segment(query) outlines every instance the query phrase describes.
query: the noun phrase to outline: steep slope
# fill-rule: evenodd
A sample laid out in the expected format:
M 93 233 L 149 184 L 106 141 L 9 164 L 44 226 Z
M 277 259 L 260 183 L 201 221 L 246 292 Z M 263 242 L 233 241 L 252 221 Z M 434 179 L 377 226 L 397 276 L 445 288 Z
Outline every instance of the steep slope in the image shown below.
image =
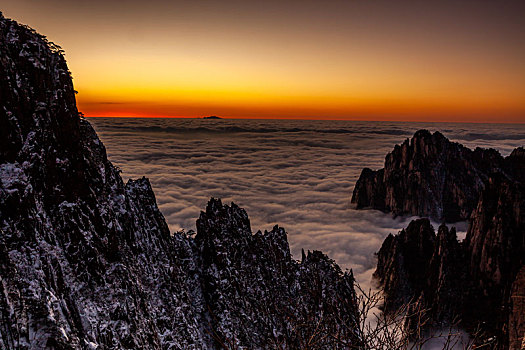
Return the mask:
M 450 230 L 444 225 L 440 226 L 436 234 L 428 219 L 420 219 L 411 222 L 407 228 L 401 231 L 396 235 L 388 235 L 378 253 L 378 263 L 374 276 L 383 288 L 386 296 L 384 308 L 386 312 L 394 312 L 405 305 L 418 302 L 423 309 L 429 309 L 428 317 L 438 323 L 445 323 L 463 315 L 464 294 L 468 290 L 465 284 L 466 270 L 463 263 L 464 259 L 462 250 L 457 240 L 455 229 Z
M 495 176 L 490 178 L 489 182 L 481 195 L 476 209 L 472 215 L 465 243 L 465 247 L 468 260 L 466 264 L 469 268 L 469 277 L 472 281 L 473 287 L 477 292 L 476 308 L 473 317 L 484 321 L 495 329 L 501 329 L 503 324 L 507 324 L 511 302 L 512 286 L 519 271 L 525 264 L 525 188 L 524 184 L 510 180 L 502 176 Z M 503 329 L 501 333 L 505 334 L 512 330 Z
M 472 207 L 467 235 L 464 242 L 458 243 L 454 229 L 448 230 L 445 225 L 440 226 L 437 237 L 427 218 L 411 222 L 407 229 L 394 236 L 390 235 L 384 242 L 378 254 L 378 263 L 375 276 L 386 292 L 386 312 L 397 310 L 401 305 L 415 301 L 420 302 L 434 325 L 441 323 L 451 323 L 455 320 L 461 320 L 462 326 L 471 331 L 481 328 L 483 338 L 492 338 L 499 348 L 506 349 L 510 345 L 520 343 L 525 330 L 522 317 L 519 313 L 522 307 L 520 297 L 524 293 L 521 272 L 525 263 L 525 188 L 523 182 L 523 165 L 525 161 L 523 148 L 517 148 L 507 158 L 484 157 L 488 164 L 478 163 L 477 168 L 490 169 L 490 173 L 484 181 L 478 197 L 472 204 L 464 205 L 463 208 Z M 435 179 L 431 172 L 421 183 L 422 188 Z M 474 192 L 463 182 L 463 193 Z M 424 191 L 421 187 L 415 191 Z
M 70 348 L 84 348 L 101 344 L 122 348 L 143 347 L 158 347 L 172 339 L 174 344 L 194 344 L 200 347 L 208 341 L 198 327 L 196 312 L 186 301 L 194 291 L 183 284 L 175 285 L 177 279 L 184 281 L 186 277 L 171 271 L 170 265 L 183 253 L 192 254 L 189 245 L 170 236 L 166 223 L 157 208 L 149 183 L 144 179 L 124 184 L 117 171 L 107 159 L 104 147 L 87 121 L 79 118 L 71 78 L 60 50 L 32 31 L 2 17 L 0 23 L 0 88 L 1 94 L 0 121 L 2 133 L 0 153 L 0 218 L 1 226 L 0 247 L 1 291 L 0 308 L 3 320 L 0 341 L 5 348 L 42 348 L 47 347 Z M 172 330 L 156 321 L 165 318 L 175 320 L 175 315 L 183 319 L 186 327 Z M 164 284 L 173 285 L 177 293 L 159 288 Z
M 477 202 L 479 195 L 492 172 L 514 171 L 496 150 L 477 148 L 473 151 L 457 143 L 451 142 L 439 132 L 432 134 L 426 130 L 420 130 L 414 134 L 411 140 L 406 140 L 400 145 L 396 145 L 393 151 L 386 156 L 384 168 L 377 171 L 365 168 L 355 186 L 351 201 L 356 204 L 356 209 L 371 208 L 391 212 L 395 215 L 413 215 L 433 218 L 438 221 L 455 222 L 468 219 Z
M 284 346 L 288 348 L 304 348 L 304 344 L 317 348 L 344 348 L 357 343 L 355 294 L 352 275 L 342 272 L 333 262 L 319 252 L 310 253 L 301 263 L 292 260 L 284 229 L 276 227 L 270 232 L 252 234 L 246 212 L 234 205 L 225 207 L 219 200 L 211 200 L 198 222 L 196 238 L 180 233 L 171 234 L 156 204 L 154 193 L 147 179 L 123 182 L 117 169 L 108 161 L 104 147 L 89 123 L 78 115 L 72 81 L 60 49 L 32 30 L 0 15 L 0 348 L 5 349 L 194 349 L 232 347 L 265 348 Z

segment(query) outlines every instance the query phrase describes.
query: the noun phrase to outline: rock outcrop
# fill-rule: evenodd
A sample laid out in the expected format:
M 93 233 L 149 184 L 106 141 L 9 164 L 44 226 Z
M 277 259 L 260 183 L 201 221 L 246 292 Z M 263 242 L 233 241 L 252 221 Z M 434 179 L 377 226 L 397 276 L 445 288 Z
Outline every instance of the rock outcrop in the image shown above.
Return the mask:
M 521 297 L 524 292 L 522 271 L 525 263 L 525 189 L 523 181 L 524 148 L 517 148 L 505 159 L 492 151 L 468 151 L 460 145 L 448 145 L 457 151 L 461 149 L 463 162 L 468 157 L 476 167 L 456 168 L 465 171 L 476 169 L 477 180 L 470 183 L 462 182 L 461 188 L 452 192 L 467 194 L 480 193 L 472 203 L 457 201 L 465 214 L 469 213 L 469 225 L 466 238 L 462 243 L 457 241 L 455 230 L 441 225 L 436 236 L 427 218 L 414 221 L 396 236 L 390 235 L 384 242 L 378 254 L 378 263 L 375 275 L 384 289 L 386 296 L 386 311 L 394 311 L 404 304 L 417 301 L 427 310 L 433 325 L 461 320 L 461 326 L 471 331 L 481 328 L 480 337 L 493 339 L 493 345 L 503 349 L 521 342 L 524 331 Z M 434 171 L 418 172 L 419 176 L 426 176 L 414 182 L 411 191 L 422 195 L 432 181 L 437 181 Z M 436 152 L 425 152 L 432 160 L 418 159 L 421 164 L 434 164 Z M 424 202 L 433 203 L 433 208 L 439 208 L 438 201 L 427 201 L 428 197 L 436 199 L 431 189 Z M 387 159 L 397 153 L 402 164 L 406 153 L 393 151 Z M 420 199 L 403 198 L 404 202 L 421 203 Z M 442 173 L 453 173 L 458 170 L 443 168 Z M 420 137 L 418 132 L 411 143 L 417 144 Z M 363 171 L 366 179 L 370 178 L 368 171 Z M 442 139 L 431 143 L 449 142 Z M 410 163 L 405 169 L 415 169 Z M 461 175 L 455 174 L 453 179 L 459 179 Z M 446 179 L 444 183 L 455 183 Z M 448 211 L 443 207 L 443 214 Z
M 523 148 L 516 150 L 514 154 L 504 159 L 496 150 L 477 148 L 473 151 L 457 143 L 450 141 L 438 131 L 433 134 L 426 130 L 420 130 L 414 134 L 411 140 L 406 140 L 400 145 L 396 145 L 393 151 L 386 156 L 384 168 L 377 171 L 365 168 L 355 186 L 351 201 L 355 204 L 357 209 L 370 208 L 392 213 L 396 216 L 403 215 L 412 215 L 432 218 L 437 221 L 454 222 L 468 219 L 471 212 L 475 209 L 478 198 L 492 173 L 497 172 L 509 174 L 523 174 L 523 167 L 512 158 L 523 157 Z
M 124 183 L 115 167 L 108 161 L 105 149 L 91 126 L 78 112 L 71 77 L 60 49 L 32 30 L 0 15 L 0 349 L 178 349 L 233 348 L 348 348 L 350 344 L 357 345 L 356 306 L 352 275 L 341 271 L 337 265 L 320 252 L 309 253 L 300 263 L 292 259 L 284 229 L 276 227 L 270 232 L 252 234 L 246 211 L 234 205 L 226 206 L 213 198 L 197 222 L 197 236 L 170 232 L 159 210 L 150 183 L 144 178 Z
M 214 332 L 213 337 L 230 346 L 235 344 L 234 340 L 249 347 L 259 346 L 263 348 L 304 348 L 311 346 L 319 348 L 343 347 L 358 344 L 358 334 L 355 327 L 356 297 L 353 288 L 353 277 L 342 272 L 336 264 L 321 252 L 311 252 L 299 263 L 292 259 L 285 230 L 277 226 L 268 232 L 252 234 L 246 212 L 235 205 L 223 206 L 220 201 L 212 199 L 197 221 L 197 234 L 194 241 L 198 253 L 201 284 L 205 292 L 203 296 L 210 314 L 209 323 Z M 239 328 L 245 328 L 239 335 Z
M 395 312 L 404 306 L 417 303 L 421 309 L 430 310 L 425 316 L 431 318 L 435 323 L 445 323 L 453 320 L 462 314 L 463 296 L 466 290 L 463 282 L 466 275 L 466 270 L 463 264 L 463 254 L 454 228 L 449 230 L 445 225 L 440 226 L 436 234 L 428 219 L 420 219 L 411 222 L 407 228 L 401 231 L 396 235 L 389 235 L 385 240 L 378 254 L 377 268 L 374 275 L 382 287 L 386 296 L 385 300 L 384 311 L 388 313 Z
M 490 178 L 486 187 L 481 194 L 476 210 L 472 214 L 465 242 L 465 248 L 468 261 L 465 262 L 469 269 L 469 277 L 476 293 L 476 302 L 472 304 L 473 318 L 483 320 L 488 327 L 501 331 L 500 337 L 505 337 L 509 330 L 504 327 L 508 319 L 511 305 L 512 286 L 519 271 L 525 265 L 525 187 L 523 183 L 515 181 L 501 175 L 496 175 Z

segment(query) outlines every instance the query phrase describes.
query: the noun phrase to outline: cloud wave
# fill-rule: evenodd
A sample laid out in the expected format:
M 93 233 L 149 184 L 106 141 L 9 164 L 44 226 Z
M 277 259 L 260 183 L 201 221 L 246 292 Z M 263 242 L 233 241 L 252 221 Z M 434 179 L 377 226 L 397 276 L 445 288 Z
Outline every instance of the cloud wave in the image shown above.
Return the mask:
M 343 267 L 353 269 L 358 279 L 366 285 L 375 266 L 375 253 L 388 233 L 397 231 L 407 225 L 411 218 L 395 218 L 376 211 L 356 211 L 351 208 L 350 200 L 353 187 L 363 167 L 381 168 L 387 152 L 419 129 L 439 130 L 452 140 L 471 146 L 494 147 L 506 156 L 516 147 L 525 144 L 525 125 L 501 125 L 469 124 L 365 122 L 330 121 L 265 120 L 144 119 L 90 118 L 106 147 L 110 160 L 123 170 L 123 177 L 137 178 L 146 175 L 151 181 L 161 210 L 165 216 L 172 231 L 180 229 L 194 229 L 196 220 L 210 197 L 220 197 L 225 202 L 233 201 L 248 211 L 254 231 L 269 229 L 276 223 L 286 228 L 293 255 L 299 259 L 301 248 L 322 250 Z

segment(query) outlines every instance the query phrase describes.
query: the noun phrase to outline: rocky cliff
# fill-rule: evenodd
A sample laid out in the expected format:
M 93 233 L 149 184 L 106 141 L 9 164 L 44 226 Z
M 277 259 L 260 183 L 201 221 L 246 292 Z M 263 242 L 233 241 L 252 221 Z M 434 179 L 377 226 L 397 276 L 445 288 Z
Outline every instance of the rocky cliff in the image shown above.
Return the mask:
M 0 349 L 189 349 L 218 348 L 345 348 L 358 344 L 355 297 L 352 275 L 341 271 L 334 262 L 318 251 L 309 253 L 300 263 L 292 259 L 284 229 L 276 227 L 270 232 L 252 234 L 246 211 L 232 204 L 228 206 L 213 198 L 198 220 L 196 236 L 170 232 L 157 206 L 151 186 L 145 178 L 124 183 L 115 167 L 108 161 L 105 149 L 91 126 L 77 111 L 73 86 L 61 49 L 30 29 L 0 16 Z
M 378 254 L 378 263 L 375 276 L 386 292 L 386 311 L 394 311 L 404 304 L 416 301 L 420 302 L 434 325 L 451 323 L 461 319 L 461 325 L 471 332 L 481 328 L 480 337 L 493 339 L 493 345 L 502 348 L 521 343 L 525 329 L 521 313 L 522 305 L 520 296 L 524 293 L 523 277 L 520 273 L 525 263 L 525 188 L 523 182 L 523 168 L 525 161 L 523 148 L 517 148 L 506 159 L 491 151 L 468 151 L 460 145 L 451 146 L 442 136 L 436 136 L 440 141 L 432 140 L 433 144 L 443 142 L 448 145 L 443 149 L 453 147 L 456 151 L 463 150 L 462 160 L 469 158 L 476 166 L 468 168 L 476 169 L 477 180 L 469 183 L 462 181 L 460 188 L 453 187 L 456 194 L 472 194 L 479 192 L 477 197 L 469 202 L 457 201 L 465 214 L 469 213 L 470 220 L 466 240 L 459 243 L 454 230 L 441 225 L 436 236 L 427 218 L 414 221 L 397 235 L 390 235 L 384 242 Z M 418 176 L 425 176 L 413 184 L 412 193 L 419 193 L 423 196 L 430 183 L 437 180 L 435 172 L 418 172 Z M 425 198 L 404 197 L 405 207 L 424 202 L 436 209 L 447 204 L 435 200 L 434 191 L 430 190 Z M 387 164 L 404 163 L 408 153 L 395 151 L 387 156 Z M 420 164 L 434 164 L 436 152 L 428 152 L 429 160 L 419 159 Z M 417 144 L 422 134 L 430 137 L 428 132 L 418 132 L 411 143 Z M 449 175 L 444 174 L 444 183 L 460 183 L 447 180 Z M 416 168 L 409 163 L 402 171 Z M 456 170 L 451 168 L 442 170 L 453 174 Z M 461 175 L 453 175 L 455 180 Z
M 386 295 L 384 309 L 386 313 L 395 312 L 405 305 L 419 303 L 421 308 L 430 310 L 425 316 L 431 318 L 435 324 L 443 324 L 453 320 L 458 316 L 462 316 L 462 311 L 465 293 L 468 289 L 464 284 L 466 270 L 462 264 L 464 257 L 454 228 L 449 230 L 445 225 L 440 226 L 436 234 L 428 219 L 420 219 L 411 222 L 407 228 L 401 231 L 396 235 L 389 235 L 385 240 L 378 254 L 377 268 L 374 274 L 383 288 Z
M 410 140 L 406 140 L 400 145 L 396 145 L 393 151 L 386 156 L 384 168 L 376 171 L 364 168 L 355 186 L 351 201 L 355 204 L 357 209 L 370 208 L 392 213 L 396 216 L 401 215 L 413 215 L 432 218 L 438 221 L 455 222 L 468 219 L 475 207 L 481 191 L 492 173 L 499 172 L 516 176 L 523 173 L 523 166 L 510 159 L 504 159 L 496 150 L 477 148 L 473 151 L 457 143 L 450 141 L 438 131 L 433 134 L 426 130 L 419 130 Z M 521 156 L 522 149 L 509 158 Z
M 474 317 L 485 320 L 486 324 L 500 330 L 507 321 L 511 304 L 512 285 L 525 262 L 525 189 L 524 184 L 499 175 L 489 178 L 489 182 L 481 194 L 479 201 L 475 210 L 472 214 L 465 242 L 465 249 L 467 254 L 469 273 L 477 298 L 476 305 L 472 305 L 473 311 L 478 310 L 479 313 L 474 313 Z M 503 329 L 503 333 L 510 331 Z

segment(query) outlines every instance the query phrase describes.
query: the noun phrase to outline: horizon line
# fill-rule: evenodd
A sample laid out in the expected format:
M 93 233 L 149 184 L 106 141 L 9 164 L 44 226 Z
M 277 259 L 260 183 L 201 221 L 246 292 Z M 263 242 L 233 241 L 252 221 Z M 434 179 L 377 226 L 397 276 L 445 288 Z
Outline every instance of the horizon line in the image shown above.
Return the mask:
M 412 123 L 443 123 L 466 124 L 495 124 L 518 125 L 525 125 L 525 121 L 502 121 L 498 122 L 492 121 L 466 121 L 434 120 L 410 120 L 394 119 L 390 120 L 372 119 L 331 118 L 315 117 L 237 117 L 220 117 L 217 119 L 210 119 L 213 120 L 292 120 L 315 121 L 342 121 L 365 122 L 389 122 Z M 210 116 L 156 116 L 134 115 L 83 115 L 87 118 L 109 118 L 132 119 L 197 119 L 210 120 L 205 118 Z

